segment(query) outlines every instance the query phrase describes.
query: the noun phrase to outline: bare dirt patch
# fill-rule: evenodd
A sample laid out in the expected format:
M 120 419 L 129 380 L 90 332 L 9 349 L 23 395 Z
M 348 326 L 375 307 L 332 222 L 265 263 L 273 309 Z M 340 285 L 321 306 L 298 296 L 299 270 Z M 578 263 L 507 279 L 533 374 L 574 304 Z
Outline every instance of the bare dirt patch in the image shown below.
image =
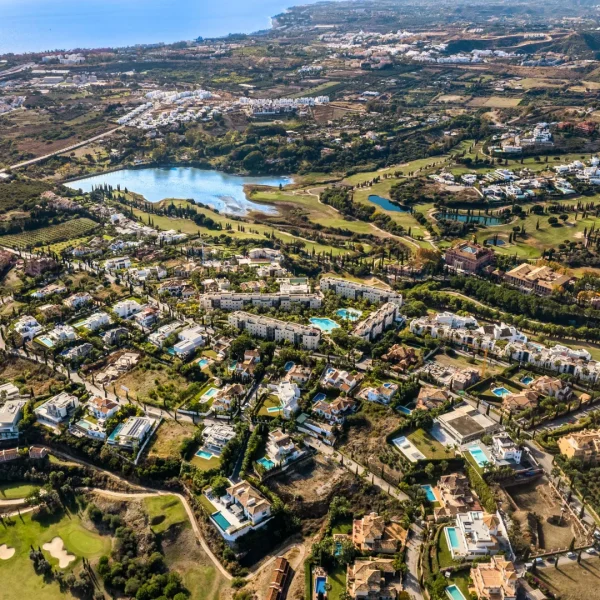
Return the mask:
M 148 457 L 156 457 L 165 458 L 178 456 L 179 452 L 179 447 L 183 439 L 193 436 L 196 429 L 194 425 L 190 423 L 183 423 L 171 420 L 167 421 L 163 421 L 151 441 L 148 452 Z
M 597 557 L 592 559 L 582 560 L 580 565 L 575 563 L 561 566 L 557 569 L 552 567 L 538 571 L 537 577 L 546 585 L 547 585 L 556 597 L 560 597 L 563 600 L 580 600 L 584 598 L 588 600 L 600 600 L 600 561 Z

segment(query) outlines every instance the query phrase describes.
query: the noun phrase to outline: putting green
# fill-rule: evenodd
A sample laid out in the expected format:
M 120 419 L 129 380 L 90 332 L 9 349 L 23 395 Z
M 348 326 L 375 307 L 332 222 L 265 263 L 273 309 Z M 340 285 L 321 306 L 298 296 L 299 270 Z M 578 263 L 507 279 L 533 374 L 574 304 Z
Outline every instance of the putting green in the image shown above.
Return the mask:
M 89 557 L 101 553 L 105 546 L 105 539 L 89 531 L 78 528 L 70 531 L 63 537 L 63 540 L 67 549 L 75 555 Z

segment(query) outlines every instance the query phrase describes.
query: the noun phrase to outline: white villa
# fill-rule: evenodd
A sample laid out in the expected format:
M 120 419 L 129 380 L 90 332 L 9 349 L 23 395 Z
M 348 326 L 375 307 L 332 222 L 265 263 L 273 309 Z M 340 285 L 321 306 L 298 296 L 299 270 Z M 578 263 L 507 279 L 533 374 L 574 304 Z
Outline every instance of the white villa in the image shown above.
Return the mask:
M 273 390 L 273 393 L 280 399 L 281 415 L 286 420 L 292 419 L 299 409 L 299 405 L 298 402 L 301 396 L 301 392 L 297 384 L 289 381 L 280 381 Z
M 49 399 L 34 411 L 40 422 L 55 426 L 60 424 L 67 420 L 69 414 L 79 406 L 79 402 L 78 398 L 65 392 L 61 393 Z
M 205 427 L 202 434 L 204 438 L 203 449 L 213 454 L 218 456 L 226 444 L 235 437 L 235 429 L 229 425 L 220 423 L 218 424 L 212 424 Z
M 34 317 L 26 315 L 19 318 L 14 325 L 14 329 L 21 337 L 23 341 L 30 341 L 44 329 Z
M 136 449 L 140 446 L 152 430 L 154 424 L 153 420 L 147 417 L 131 416 L 125 422 L 119 425 L 111 434 L 108 439 L 109 444 Z
M 22 416 L 22 410 L 26 403 L 24 400 L 7 400 L 0 408 L 0 440 L 13 439 L 18 438 L 19 434 L 18 423 Z
M 138 313 L 142 310 L 143 306 L 135 300 L 131 299 L 121 301 L 117 302 L 112 308 L 113 311 L 119 318 L 126 319 Z
M 496 553 L 499 549 L 498 536 L 502 535 L 500 528 L 501 521 L 497 515 L 474 510 L 456 515 L 456 527 L 446 527 L 444 531 L 449 548 L 453 559 L 465 558 L 470 559 Z
M 289 435 L 285 433 L 283 433 L 281 429 L 277 429 L 269 433 L 266 449 L 266 456 L 277 465 L 283 465 L 300 456 L 303 453 L 298 449 Z
M 492 436 L 492 454 L 495 461 L 510 461 L 520 465 L 522 455 L 522 449 L 511 439 L 509 435 L 505 433 Z
M 359 398 L 372 402 L 376 402 L 381 404 L 388 405 L 391 401 L 399 388 L 398 384 L 391 382 L 387 382 L 377 387 L 367 387 L 362 389 L 358 395 Z
M 93 314 L 77 324 L 77 326 L 85 328 L 91 331 L 95 331 L 101 328 L 108 325 L 112 322 L 108 314 L 104 312 L 100 311 Z
M 200 325 L 195 325 L 197 326 L 186 328 L 178 333 L 178 342 L 172 347 L 175 354 L 179 356 L 187 356 L 193 353 L 197 349 L 203 346 L 205 342 L 204 331 L 204 327 Z

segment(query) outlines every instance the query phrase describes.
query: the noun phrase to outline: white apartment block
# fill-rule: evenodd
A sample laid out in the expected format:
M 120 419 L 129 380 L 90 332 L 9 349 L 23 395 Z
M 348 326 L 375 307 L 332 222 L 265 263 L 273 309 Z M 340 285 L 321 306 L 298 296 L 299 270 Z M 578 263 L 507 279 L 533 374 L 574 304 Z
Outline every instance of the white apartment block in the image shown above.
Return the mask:
M 245 294 L 233 292 L 221 292 L 204 294 L 200 298 L 200 305 L 202 309 L 209 311 L 214 309 L 229 310 L 242 310 L 248 306 L 253 306 L 265 308 L 280 308 L 285 310 L 289 310 L 294 306 L 300 305 L 306 308 L 311 308 L 315 309 L 320 308 L 322 299 L 320 295 L 316 294 L 272 293 L 251 293 Z
M 372 313 L 364 320 L 357 325 L 352 332 L 352 334 L 366 341 L 372 341 L 379 337 L 383 332 L 394 324 L 398 316 L 398 305 L 392 302 L 387 302 Z
M 403 300 L 402 295 L 392 290 L 377 287 L 341 279 L 327 277 L 320 280 L 320 289 L 323 291 L 332 290 L 336 295 L 354 300 L 359 300 L 363 299 L 373 303 L 386 303 L 390 302 L 402 307 Z
M 228 316 L 228 321 L 230 325 L 240 330 L 247 331 L 250 335 L 273 341 L 279 342 L 288 341 L 296 346 L 301 346 L 308 350 L 316 350 L 319 344 L 321 334 L 320 330 L 314 327 L 284 321 L 268 317 L 255 315 L 241 311 L 235 311 Z

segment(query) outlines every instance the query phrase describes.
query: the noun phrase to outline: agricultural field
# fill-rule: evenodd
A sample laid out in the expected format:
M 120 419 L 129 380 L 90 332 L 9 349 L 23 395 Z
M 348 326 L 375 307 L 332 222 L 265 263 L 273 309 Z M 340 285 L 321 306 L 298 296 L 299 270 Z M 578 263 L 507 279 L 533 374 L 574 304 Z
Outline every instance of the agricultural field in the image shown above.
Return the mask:
M 110 552 L 111 538 L 90 530 L 78 513 L 70 513 L 57 521 L 40 522 L 34 521 L 29 513 L 19 518 L 14 517 L 0 529 L 0 545 L 4 544 L 15 549 L 14 555 L 7 560 L 0 560 L 0 600 L 15 600 L 15 590 L 19 590 L 18 597 L 23 600 L 61 600 L 73 598 L 70 594 L 63 594 L 55 582 L 46 583 L 43 577 L 36 574 L 29 556 L 30 546 L 40 547 L 57 537 L 61 538 L 68 553 L 73 555 L 77 558 L 63 571 L 68 572 L 78 571 L 82 558 L 89 559 L 93 566 L 99 557 Z M 55 568 L 59 561 L 44 550 L 45 557 Z
M 490 97 L 480 97 L 474 98 L 469 102 L 469 106 L 480 108 L 512 108 L 518 106 L 523 98 L 514 98 L 498 96 L 492 96 Z
M 0 244 L 7 247 L 24 249 L 49 245 L 74 238 L 79 238 L 87 234 L 99 226 L 98 223 L 87 218 L 77 218 L 67 222 L 35 230 L 27 231 L 17 234 L 13 234 L 0 236 Z

